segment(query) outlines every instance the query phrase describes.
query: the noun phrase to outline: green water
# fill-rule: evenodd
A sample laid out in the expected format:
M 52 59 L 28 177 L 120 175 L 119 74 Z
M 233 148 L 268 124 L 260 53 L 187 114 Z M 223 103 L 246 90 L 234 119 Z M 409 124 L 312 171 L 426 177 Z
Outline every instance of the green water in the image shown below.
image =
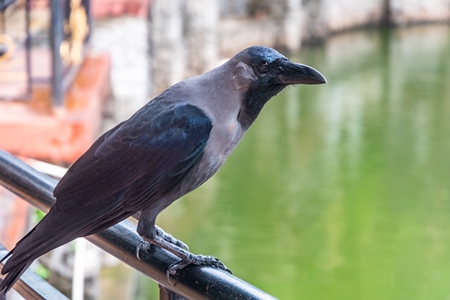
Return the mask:
M 169 232 L 189 244 L 193 252 L 217 256 L 239 277 L 281 299 L 450 299 L 450 26 L 434 26 L 390 31 L 360 31 L 336 36 L 320 47 L 304 47 L 299 55 L 291 58 L 315 67 L 327 77 L 329 85 L 295 87 L 287 89 L 269 103 L 219 173 L 205 185 L 172 206 L 159 217 L 158 223 Z

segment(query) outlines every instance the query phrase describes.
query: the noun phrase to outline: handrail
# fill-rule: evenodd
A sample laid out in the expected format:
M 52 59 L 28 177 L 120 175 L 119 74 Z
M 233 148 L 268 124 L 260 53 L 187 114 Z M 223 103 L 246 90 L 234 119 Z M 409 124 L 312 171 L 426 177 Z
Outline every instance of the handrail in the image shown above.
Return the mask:
M 91 242 L 135 269 L 150 277 L 161 286 L 174 293 L 188 299 L 277 299 L 272 296 L 242 280 L 220 269 L 204 266 L 189 266 L 179 271 L 176 277 L 172 278 L 173 286 L 166 281 L 166 270 L 173 263 L 180 261 L 177 257 L 165 250 L 158 247 L 153 247 L 147 252 L 141 254 L 141 261 L 135 257 L 135 250 L 141 240 L 140 236 L 136 233 L 136 225 L 130 221 L 126 220 L 120 223 L 86 238 Z M 0 149 L 0 184 L 41 210 L 47 213 L 55 200 L 52 194 L 57 181 L 39 172 L 21 160 L 7 152 Z

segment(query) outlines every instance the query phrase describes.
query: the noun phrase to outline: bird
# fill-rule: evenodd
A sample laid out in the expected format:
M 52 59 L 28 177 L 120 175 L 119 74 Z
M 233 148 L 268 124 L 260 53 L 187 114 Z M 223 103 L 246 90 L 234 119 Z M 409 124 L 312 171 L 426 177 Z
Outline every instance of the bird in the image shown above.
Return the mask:
M 5 295 L 35 259 L 53 249 L 80 237 L 88 236 L 105 229 L 135 214 L 140 214 L 136 231 L 142 238 L 142 242 L 135 251 L 137 256 L 150 245 L 162 247 L 179 257 L 180 261 L 170 266 L 166 274 L 167 278 L 189 264 L 213 266 L 228 271 L 224 264 L 213 256 L 195 255 L 189 252 L 187 245 L 166 233 L 155 224 L 158 214 L 180 197 L 194 190 L 216 173 L 255 120 L 266 103 L 287 86 L 298 84 L 322 84 L 328 82 L 320 72 L 309 66 L 293 62 L 272 48 L 261 46 L 253 46 L 243 50 L 223 64 L 203 74 L 183 80 L 175 84 L 147 103 L 127 120 L 120 123 L 99 137 L 81 157 L 75 161 L 58 183 L 53 192 L 56 201 L 48 213 L 34 228 L 30 230 L 2 260 L 7 260 L 1 272 L 5 276 L 0 285 L 0 295 Z

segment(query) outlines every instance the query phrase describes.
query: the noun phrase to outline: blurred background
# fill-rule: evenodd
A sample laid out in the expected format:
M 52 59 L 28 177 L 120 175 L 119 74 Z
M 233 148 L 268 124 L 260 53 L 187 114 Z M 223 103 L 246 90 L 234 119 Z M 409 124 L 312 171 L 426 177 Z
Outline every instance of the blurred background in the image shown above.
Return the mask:
M 157 221 L 162 228 L 189 245 L 192 252 L 217 256 L 240 278 L 281 299 L 450 299 L 450 113 L 450 2 L 446 0 L 377 0 L 362 2 L 347 0 L 226 0 L 132 0 L 2 1 L 0 9 L 0 148 L 13 153 L 43 171 L 58 177 L 65 171 L 54 166 L 68 167 L 101 133 L 128 117 L 151 98 L 180 80 L 207 71 L 248 46 L 263 45 L 274 47 L 294 61 L 310 65 L 327 77 L 328 85 L 290 87 L 271 100 L 222 169 L 203 186 L 175 203 L 160 215 Z M 88 244 L 85 260 L 86 268 L 85 299 L 158 299 L 158 289 L 155 283 Z M 5 190 L 0 190 L 0 242 L 9 249 L 40 217 L 39 213 Z M 70 296 L 74 244 L 56 250 L 42 259 L 37 271 Z

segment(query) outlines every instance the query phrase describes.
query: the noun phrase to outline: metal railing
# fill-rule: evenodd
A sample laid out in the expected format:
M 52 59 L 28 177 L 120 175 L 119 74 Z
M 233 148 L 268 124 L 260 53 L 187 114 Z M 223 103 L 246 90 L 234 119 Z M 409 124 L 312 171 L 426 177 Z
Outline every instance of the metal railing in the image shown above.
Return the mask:
M 105 251 L 111 254 L 130 266 L 148 276 L 158 283 L 160 287 L 160 299 L 182 299 L 181 297 L 189 299 L 275 299 L 274 297 L 238 278 L 226 272 L 213 267 L 201 266 L 189 266 L 179 271 L 176 277 L 172 278 L 173 286 L 166 281 L 166 270 L 173 263 L 180 261 L 177 257 L 165 250 L 158 247 L 153 247 L 147 252 L 143 252 L 139 261 L 135 254 L 135 250 L 141 240 L 140 236 L 136 233 L 136 225 L 130 221 L 126 220 L 103 231 L 87 237 L 87 239 Z M 55 202 L 52 193 L 57 181 L 39 172 L 21 160 L 5 151 L 0 150 L 0 184 L 46 213 Z

